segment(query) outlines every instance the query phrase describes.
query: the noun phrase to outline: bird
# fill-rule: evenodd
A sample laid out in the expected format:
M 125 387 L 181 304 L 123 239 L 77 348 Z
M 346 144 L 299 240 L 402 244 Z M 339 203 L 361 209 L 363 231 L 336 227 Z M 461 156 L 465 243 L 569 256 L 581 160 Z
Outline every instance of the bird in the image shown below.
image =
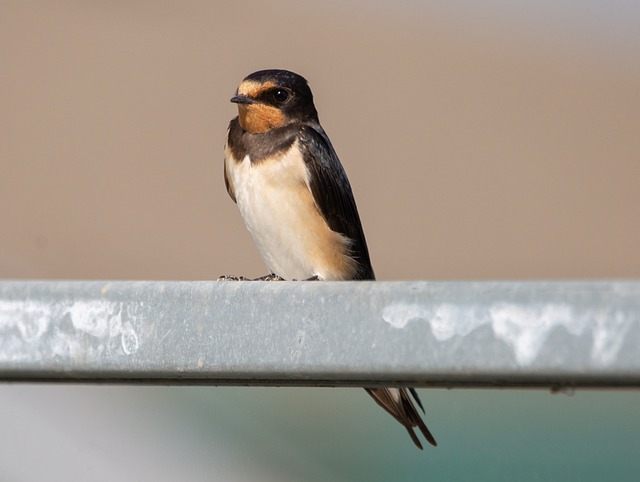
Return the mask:
M 329 281 L 352 280 L 375 280 L 374 274 L 362 226 L 349 180 L 328 136 L 321 126 L 309 84 L 305 78 L 293 72 L 279 69 L 256 71 L 243 79 L 230 101 L 237 104 L 238 115 L 229 122 L 224 150 L 224 179 L 228 194 L 237 205 L 246 226 L 270 273 L 255 280 L 306 280 Z M 416 405 L 425 413 L 421 402 L 414 388 L 377 387 L 364 389 L 379 405 L 405 427 L 415 445 L 422 450 L 423 446 L 415 431 L 417 427 L 426 440 L 434 446 L 438 445 L 418 412 Z M 243 277 L 222 276 L 223 280 L 247 280 Z

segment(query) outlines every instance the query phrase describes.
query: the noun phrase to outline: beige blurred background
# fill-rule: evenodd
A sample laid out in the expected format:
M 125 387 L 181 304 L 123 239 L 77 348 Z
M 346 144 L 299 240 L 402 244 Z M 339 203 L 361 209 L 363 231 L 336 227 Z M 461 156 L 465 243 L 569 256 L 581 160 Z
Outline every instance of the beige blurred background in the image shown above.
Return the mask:
M 294 2 L 4 2 L 0 4 L 2 75 L 0 79 L 0 277 L 53 278 L 213 279 L 222 274 L 260 275 L 266 271 L 223 184 L 222 147 L 227 123 L 237 112 L 229 100 L 242 77 L 261 68 L 288 68 L 309 78 L 320 116 L 350 176 L 379 279 L 621 277 L 640 276 L 640 51 L 637 28 L 625 34 L 625 15 L 613 26 L 610 19 L 591 18 L 587 10 L 536 13 L 534 6 L 481 6 L 404 3 L 328 2 L 312 7 Z
M 243 76 L 262 68 L 287 68 L 309 79 L 322 122 L 350 176 L 378 279 L 640 278 L 640 6 L 625 0 L 510 2 L 500 0 L 435 2 L 258 2 L 238 2 L 0 1 L 0 278 L 214 279 L 221 274 L 263 275 L 266 271 L 222 183 L 222 149 L 226 126 L 236 112 L 229 100 Z M 11 436 L 0 439 L 0 480 L 422 480 L 426 472 L 435 480 L 605 480 L 614 465 L 623 474 L 636 473 L 640 436 L 637 394 L 584 394 L 561 398 L 538 392 L 423 391 L 429 410 L 429 422 L 442 446 L 426 454 L 414 451 L 405 434 L 359 391 L 308 389 L 197 389 L 1 386 L 0 423 Z

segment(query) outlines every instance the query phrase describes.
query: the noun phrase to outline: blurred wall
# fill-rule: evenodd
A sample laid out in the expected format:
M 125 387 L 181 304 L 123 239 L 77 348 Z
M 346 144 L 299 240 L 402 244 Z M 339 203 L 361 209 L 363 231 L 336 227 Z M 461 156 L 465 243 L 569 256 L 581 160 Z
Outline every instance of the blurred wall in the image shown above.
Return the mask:
M 500 2 L 439 4 L 363 2 L 325 2 L 312 7 L 294 2 L 4 2 L 0 4 L 2 73 L 0 91 L 0 277 L 167 279 L 214 279 L 221 274 L 263 275 L 265 270 L 233 204 L 225 192 L 222 176 L 222 147 L 227 123 L 237 112 L 229 100 L 242 77 L 261 68 L 288 68 L 309 78 L 322 120 L 350 176 L 379 279 L 627 277 L 640 276 L 640 89 L 639 34 L 632 24 L 638 9 L 627 4 L 628 13 L 589 5 L 577 10 L 567 3 L 513 6 Z

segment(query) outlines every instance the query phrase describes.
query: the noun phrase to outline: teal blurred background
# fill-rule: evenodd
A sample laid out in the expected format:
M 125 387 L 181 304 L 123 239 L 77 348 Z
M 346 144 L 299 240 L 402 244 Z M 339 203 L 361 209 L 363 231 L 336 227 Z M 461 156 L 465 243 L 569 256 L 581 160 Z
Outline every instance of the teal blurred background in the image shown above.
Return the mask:
M 422 390 L 421 395 L 426 404 L 428 422 L 440 445 L 422 452 L 414 448 L 403 428 L 383 413 L 360 389 L 154 387 L 0 386 L 0 418 L 5 436 L 0 438 L 1 478 L 8 481 L 36 480 L 227 481 L 320 481 L 463 480 L 496 481 L 527 480 L 636 481 L 639 468 L 640 422 L 637 393 L 580 391 L 572 395 L 542 391 L 500 390 Z
M 377 276 L 381 279 L 481 279 L 640 278 L 640 28 L 640 3 L 629 0 L 389 2 L 247 2 L 238 2 L 43 2 L 0 1 L 0 278 L 74 279 L 214 279 L 221 274 L 262 275 L 265 269 L 222 182 L 222 148 L 225 129 L 236 108 L 228 101 L 242 77 L 261 68 L 288 68 L 309 78 L 321 118 L 351 178 Z M 637 480 L 640 472 L 640 393 L 589 390 L 557 395 L 543 390 L 420 390 L 439 448 L 416 451 L 404 431 L 359 389 L 1 385 L 0 390 L 0 481 L 341 480 Z

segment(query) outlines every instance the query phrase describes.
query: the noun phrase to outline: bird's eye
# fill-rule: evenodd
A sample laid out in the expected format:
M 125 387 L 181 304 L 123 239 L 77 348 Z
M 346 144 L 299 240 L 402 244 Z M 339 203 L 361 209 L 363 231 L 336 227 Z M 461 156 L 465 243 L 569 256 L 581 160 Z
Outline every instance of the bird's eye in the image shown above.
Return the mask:
M 279 103 L 283 103 L 287 101 L 288 100 L 290 95 L 288 91 L 283 89 L 278 89 L 273 92 L 273 97 L 275 101 Z

